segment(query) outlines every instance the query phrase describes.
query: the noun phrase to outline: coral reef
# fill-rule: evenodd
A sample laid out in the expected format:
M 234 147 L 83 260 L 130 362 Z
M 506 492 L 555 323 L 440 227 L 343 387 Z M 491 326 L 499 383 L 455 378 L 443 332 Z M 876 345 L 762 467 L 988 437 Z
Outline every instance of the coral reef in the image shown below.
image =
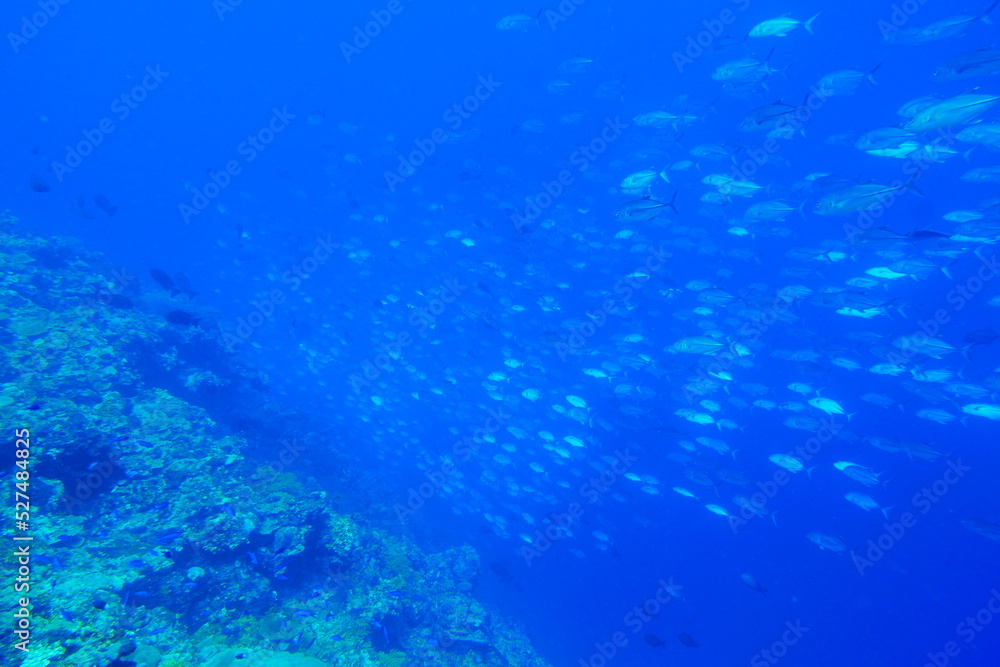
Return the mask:
M 320 469 L 306 464 L 320 439 L 289 411 L 266 401 L 266 378 L 222 350 L 211 331 L 174 327 L 145 309 L 137 280 L 122 292 L 126 300 L 106 298 L 111 270 L 100 258 L 63 239 L 42 239 L 15 232 L 16 221 L 6 214 L 0 221 L 0 259 L 11 268 L 0 275 L 0 400 L 6 424 L 32 430 L 31 491 L 34 544 L 32 602 L 33 632 L 26 667 L 91 667 L 115 664 L 151 667 L 249 665 L 253 667 L 378 667 L 420 665 L 545 666 L 518 628 L 471 596 L 481 563 L 470 546 L 426 555 L 410 540 L 377 527 L 361 513 L 344 512 L 331 491 L 308 473 Z

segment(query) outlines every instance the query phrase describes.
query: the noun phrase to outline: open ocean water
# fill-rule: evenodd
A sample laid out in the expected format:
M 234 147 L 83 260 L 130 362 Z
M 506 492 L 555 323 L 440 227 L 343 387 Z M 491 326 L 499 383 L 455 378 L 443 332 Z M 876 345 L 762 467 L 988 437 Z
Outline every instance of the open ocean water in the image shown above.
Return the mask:
M 0 186 L 0 413 L 6 431 L 3 664 L 42 667 L 730 666 L 994 666 L 1000 664 L 1000 280 L 1000 12 L 986 0 L 808 1 L 449 3 L 404 0 L 339 2 L 10 0 L 0 11 L 3 33 Z

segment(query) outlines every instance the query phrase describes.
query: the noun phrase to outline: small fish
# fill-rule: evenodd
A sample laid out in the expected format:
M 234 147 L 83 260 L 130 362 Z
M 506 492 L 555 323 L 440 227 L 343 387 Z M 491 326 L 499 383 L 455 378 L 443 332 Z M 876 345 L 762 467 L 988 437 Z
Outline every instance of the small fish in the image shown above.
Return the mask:
M 530 26 L 531 22 L 537 22 L 538 17 L 542 14 L 542 10 L 538 10 L 540 11 L 534 16 L 527 15 L 522 13 L 505 16 L 497 22 L 496 27 L 501 30 L 523 30 Z
M 181 537 L 183 533 L 179 531 L 175 531 L 164 534 L 156 540 L 157 544 L 166 544 L 172 542 Z
M 752 38 L 773 37 L 783 37 L 800 25 L 810 34 L 814 34 L 812 30 L 812 24 L 820 14 L 818 13 L 805 22 L 801 22 L 786 15 L 778 18 L 766 20 L 754 26 L 749 32 L 748 37 Z
M 880 65 L 876 65 L 873 69 L 866 73 L 858 70 L 841 70 L 826 75 L 818 82 L 817 86 L 826 96 L 841 95 L 850 95 L 855 93 L 864 82 L 877 85 L 873 75 L 879 69 Z
M 197 327 L 204 318 L 199 318 L 185 311 L 179 310 L 174 310 L 168 312 L 164 317 L 169 323 L 184 326 L 193 326 Z
M 621 187 L 626 190 L 641 190 L 648 187 L 659 177 L 664 181 L 669 183 L 669 178 L 665 171 L 643 170 L 626 176 L 621 183 Z
M 30 178 L 30 188 L 35 192 L 43 193 L 44 192 L 48 192 L 50 188 L 47 182 L 42 178 L 36 174 L 32 174 Z
M 850 417 L 837 402 L 831 399 L 820 397 L 816 397 L 808 400 L 809 405 L 822 411 L 830 415 L 846 415 Z
M 1000 420 L 1000 405 L 981 403 L 974 403 L 962 407 L 962 411 L 967 414 L 975 416 L 984 417 L 993 420 Z
M 170 276 L 163 271 L 158 269 L 151 269 L 149 273 L 154 280 L 165 290 L 169 292 L 171 297 L 173 297 L 181 293 Z
M 690 635 L 686 633 L 678 633 L 678 639 L 684 646 L 692 648 L 696 648 L 700 647 L 696 640 Z
M 870 468 L 846 461 L 839 461 L 834 463 L 834 467 L 853 480 L 868 486 L 873 486 L 881 483 L 878 477 L 880 475 Z
M 951 81 L 974 76 L 984 76 L 1000 73 L 1000 50 L 992 48 L 982 48 L 961 54 L 949 60 L 935 70 L 933 76 L 936 80 L 945 81 Z
M 924 133 L 948 127 L 967 124 L 974 120 L 1000 102 L 1000 96 L 969 93 L 935 102 L 915 115 L 904 125 L 905 129 L 915 132 Z
M 687 497 L 697 500 L 699 500 L 699 498 L 691 492 L 682 487 L 676 486 L 671 489 L 681 495 Z
M 972 183 L 1000 183 L 1000 166 L 989 166 L 985 167 L 981 167 L 967 171 L 960 178 L 961 180 Z
M 847 547 L 842 540 L 834 536 L 818 532 L 811 532 L 807 534 L 807 538 L 822 550 L 830 550 L 836 552 L 843 552 L 847 551 Z
M 993 541 L 1000 542 L 1000 524 L 995 523 L 975 518 L 967 518 L 960 522 L 962 526 Z
M 767 595 L 767 591 L 753 574 L 745 573 L 741 575 L 741 579 L 750 589 L 760 593 L 766 597 Z
M 769 460 L 776 465 L 777 465 L 792 473 L 797 473 L 807 469 L 804 464 L 799 458 L 794 456 L 785 454 L 776 454 L 769 456 Z
M 888 510 L 892 508 L 882 507 L 872 498 L 865 493 L 851 492 L 845 495 L 846 500 L 866 511 L 874 509 L 881 511 L 888 520 Z
M 110 218 L 114 216 L 118 209 L 118 208 L 112 205 L 108 198 L 99 194 L 94 197 L 94 203 Z
M 616 214 L 617 218 L 623 222 L 638 222 L 651 220 L 661 213 L 664 208 L 670 208 L 676 215 L 677 209 L 674 203 L 677 192 L 669 202 L 663 202 L 648 197 L 631 201 L 625 204 Z

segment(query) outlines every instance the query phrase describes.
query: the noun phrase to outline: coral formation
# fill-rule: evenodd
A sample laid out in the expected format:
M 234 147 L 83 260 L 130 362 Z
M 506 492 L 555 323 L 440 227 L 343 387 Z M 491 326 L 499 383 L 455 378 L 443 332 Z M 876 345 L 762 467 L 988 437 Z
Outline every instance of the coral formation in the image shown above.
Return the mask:
M 33 635 L 28 667 L 89 667 L 132 663 L 146 667 L 251 665 L 255 667 L 378 667 L 418 665 L 544 666 L 520 630 L 471 596 L 481 563 L 470 546 L 426 555 L 410 540 L 378 527 L 361 515 L 340 512 L 336 497 L 309 475 L 308 459 L 319 441 L 262 396 L 267 379 L 224 352 L 209 332 L 189 327 L 180 332 L 143 308 L 143 293 L 135 286 L 128 295 L 135 307 L 117 307 L 98 296 L 108 283 L 106 263 L 66 240 L 37 238 L 14 232 L 14 220 L 7 215 L 0 224 L 0 257 L 19 270 L 0 273 L 0 402 L 9 424 L 31 427 L 35 444 L 31 463 L 32 529 L 37 544 L 32 595 Z M 303 458 L 286 467 L 274 449 L 277 442 Z

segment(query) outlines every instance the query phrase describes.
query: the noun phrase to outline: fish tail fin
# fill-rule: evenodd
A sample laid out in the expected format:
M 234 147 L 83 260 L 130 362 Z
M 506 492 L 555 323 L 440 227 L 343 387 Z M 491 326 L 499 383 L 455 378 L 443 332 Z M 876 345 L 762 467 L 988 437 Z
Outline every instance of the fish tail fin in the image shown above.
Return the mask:
M 891 507 L 882 507 L 881 510 L 884 516 L 888 521 L 889 517 L 888 511 L 893 508 Z
M 675 190 L 671 199 L 666 205 L 672 209 L 675 214 L 679 214 L 677 207 L 675 205 L 675 201 L 679 190 Z
M 922 174 L 922 170 L 918 169 L 908 181 L 904 183 L 901 187 L 905 189 L 909 190 L 922 197 L 925 195 L 920 189 L 916 187 L 915 182 L 920 178 Z
M 806 469 L 807 475 L 807 476 L 811 481 L 811 475 L 812 471 L 818 466 L 814 466 Z
M 984 22 L 989 25 L 993 25 L 993 23 L 989 16 L 990 13 L 1000 4 L 1000 0 L 995 0 L 978 18 Z
M 182 293 L 181 290 L 175 287 L 171 287 L 169 290 L 170 296 L 172 298 L 176 297 Z
M 815 34 L 812 29 L 812 24 L 820 14 L 822 12 L 817 12 L 816 14 L 806 21 L 803 25 L 804 29 L 810 34 L 813 35 Z
M 873 68 L 865 75 L 866 79 L 873 85 L 877 85 L 877 82 L 874 77 L 875 72 L 880 68 L 882 64 L 880 63 Z
M 974 343 L 967 345 L 960 349 L 961 354 L 965 359 L 968 365 L 972 363 L 969 353 L 976 343 Z M 965 369 L 964 365 L 963 368 L 959 370 L 959 375 Z

